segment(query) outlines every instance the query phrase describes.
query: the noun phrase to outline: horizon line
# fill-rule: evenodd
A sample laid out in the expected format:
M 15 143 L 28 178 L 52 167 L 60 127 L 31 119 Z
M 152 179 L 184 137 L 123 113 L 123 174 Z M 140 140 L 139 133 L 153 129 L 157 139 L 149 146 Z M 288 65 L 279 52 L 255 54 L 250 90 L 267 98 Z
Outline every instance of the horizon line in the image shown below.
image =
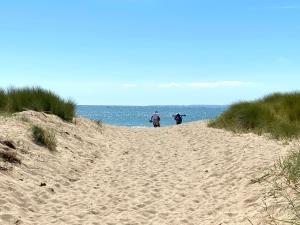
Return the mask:
M 224 106 L 228 106 L 231 104 L 186 104 L 172 105 L 174 104 L 167 105 L 163 104 L 153 105 L 131 105 L 115 104 L 109 105 L 101 104 L 97 105 L 99 104 L 77 104 L 77 106 L 110 106 L 114 107 L 115 106 L 132 107 L 152 107 L 159 106 L 157 107 L 164 106 L 222 106 L 220 107 Z

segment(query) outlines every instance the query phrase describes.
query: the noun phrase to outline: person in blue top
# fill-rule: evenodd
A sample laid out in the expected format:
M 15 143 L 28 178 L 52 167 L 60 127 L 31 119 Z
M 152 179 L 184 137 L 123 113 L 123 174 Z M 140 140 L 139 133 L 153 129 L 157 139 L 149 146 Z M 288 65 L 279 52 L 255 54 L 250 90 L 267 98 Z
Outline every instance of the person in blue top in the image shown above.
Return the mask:
M 175 115 L 173 115 L 175 122 L 176 120 L 176 125 L 178 125 L 182 123 L 182 117 L 187 115 L 178 113 Z

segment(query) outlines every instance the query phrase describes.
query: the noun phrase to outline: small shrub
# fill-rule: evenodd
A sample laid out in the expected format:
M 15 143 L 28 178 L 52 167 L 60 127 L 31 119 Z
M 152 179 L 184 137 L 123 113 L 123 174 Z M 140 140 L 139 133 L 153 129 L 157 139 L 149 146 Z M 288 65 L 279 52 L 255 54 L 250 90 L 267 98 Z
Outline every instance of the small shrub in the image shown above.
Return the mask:
M 32 128 L 32 132 L 33 138 L 36 143 L 40 145 L 46 146 L 49 150 L 54 151 L 56 150 L 56 140 L 55 135 L 54 133 L 47 130 L 39 126 L 33 126 Z

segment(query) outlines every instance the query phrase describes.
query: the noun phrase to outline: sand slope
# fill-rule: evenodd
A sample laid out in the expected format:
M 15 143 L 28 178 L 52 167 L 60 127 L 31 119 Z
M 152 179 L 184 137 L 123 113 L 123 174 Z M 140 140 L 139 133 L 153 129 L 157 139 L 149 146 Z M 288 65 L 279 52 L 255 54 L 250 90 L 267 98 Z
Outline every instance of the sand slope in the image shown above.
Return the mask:
M 276 141 L 250 134 L 239 135 L 221 130 L 206 128 L 206 122 L 197 122 L 164 128 L 133 128 L 117 127 L 105 125 L 101 128 L 94 122 L 83 118 L 76 118 L 76 124 L 62 122 L 58 117 L 29 111 L 17 114 L 14 118 L 0 118 L 0 140 L 12 140 L 17 146 L 17 151 L 22 161 L 22 165 L 15 165 L 10 171 L 0 171 L 0 224 L 20 224 L 33 225 L 62 224 L 86 225 L 141 224 L 165 225 L 188 224 L 200 225 L 247 224 L 264 224 L 265 215 L 262 202 L 264 186 L 258 183 L 251 184 L 250 180 L 264 174 L 267 168 L 271 166 L 278 157 L 289 149 L 290 145 L 282 145 Z M 57 152 L 53 153 L 46 149 L 33 143 L 30 130 L 31 124 L 39 124 L 55 131 L 58 142 Z M 10 165 L 0 162 L 2 166 L 10 167 Z M 44 182 L 47 186 L 39 186 Z

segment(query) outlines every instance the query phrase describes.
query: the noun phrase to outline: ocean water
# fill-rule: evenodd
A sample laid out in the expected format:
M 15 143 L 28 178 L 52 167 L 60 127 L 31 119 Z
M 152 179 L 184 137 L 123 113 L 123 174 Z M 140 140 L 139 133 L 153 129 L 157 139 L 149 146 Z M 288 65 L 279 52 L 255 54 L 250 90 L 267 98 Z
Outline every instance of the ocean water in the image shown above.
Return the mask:
M 149 121 L 153 112 L 157 110 L 160 114 L 161 120 L 161 126 L 165 126 L 174 125 L 176 120 L 171 116 L 177 113 L 186 114 L 183 118 L 183 123 L 193 121 L 211 119 L 216 117 L 222 113 L 223 111 L 227 109 L 227 106 L 206 106 L 202 105 L 182 106 L 102 106 L 79 105 L 77 108 L 77 114 L 94 120 L 100 120 L 108 124 L 124 126 L 137 127 L 150 127 L 153 125 Z

